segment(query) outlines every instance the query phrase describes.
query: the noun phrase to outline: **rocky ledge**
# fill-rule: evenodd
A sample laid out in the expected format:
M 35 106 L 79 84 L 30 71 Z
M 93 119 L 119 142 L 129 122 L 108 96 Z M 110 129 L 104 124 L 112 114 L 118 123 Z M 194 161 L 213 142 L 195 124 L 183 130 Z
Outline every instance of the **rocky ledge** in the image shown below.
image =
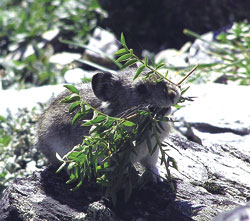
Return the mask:
M 171 191 L 167 182 L 155 184 L 148 184 L 141 189 L 134 192 L 132 199 L 126 204 L 123 203 L 122 196 L 117 208 L 114 209 L 111 202 L 107 199 L 103 197 L 102 192 L 95 184 L 86 182 L 80 190 L 73 192 L 69 190 L 70 186 L 65 184 L 68 176 L 61 174 L 55 174 L 55 170 L 50 167 L 41 172 L 36 172 L 31 176 L 27 178 L 16 179 L 3 193 L 0 203 L 0 208 L 1 220 L 37 220 L 53 220 L 57 221 L 80 220 L 169 220 L 182 221 L 189 220 L 210 221 L 221 212 L 231 210 L 238 206 L 243 205 L 250 199 L 250 168 L 249 164 L 250 160 L 250 154 L 242 154 L 237 148 L 224 144 L 217 145 L 203 146 L 176 135 L 172 134 L 168 140 L 164 143 L 169 150 L 169 155 L 175 158 L 178 164 L 179 170 L 177 171 L 173 169 L 172 173 L 177 190 L 176 194 Z M 165 174 L 164 168 L 159 165 L 161 175 Z M 216 220 L 229 220 L 222 218 Z M 242 209 L 247 211 L 247 206 Z

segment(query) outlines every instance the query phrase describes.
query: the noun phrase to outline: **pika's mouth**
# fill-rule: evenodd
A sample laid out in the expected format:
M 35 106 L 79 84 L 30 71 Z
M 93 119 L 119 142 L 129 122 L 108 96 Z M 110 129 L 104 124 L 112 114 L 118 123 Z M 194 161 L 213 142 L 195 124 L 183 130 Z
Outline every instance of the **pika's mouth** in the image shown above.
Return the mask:
M 159 116 L 166 116 L 170 114 L 171 112 L 171 107 L 160 108 L 158 107 L 150 107 L 150 112 L 151 112 Z
M 169 107 L 158 107 L 151 105 L 142 106 L 144 105 L 140 106 L 139 106 L 128 109 L 117 115 L 113 115 L 116 117 L 117 117 L 121 118 L 130 116 L 136 113 L 137 113 L 138 110 L 145 110 L 145 111 L 149 110 L 153 115 L 162 116 L 166 116 L 170 114 L 171 112 L 171 106 Z

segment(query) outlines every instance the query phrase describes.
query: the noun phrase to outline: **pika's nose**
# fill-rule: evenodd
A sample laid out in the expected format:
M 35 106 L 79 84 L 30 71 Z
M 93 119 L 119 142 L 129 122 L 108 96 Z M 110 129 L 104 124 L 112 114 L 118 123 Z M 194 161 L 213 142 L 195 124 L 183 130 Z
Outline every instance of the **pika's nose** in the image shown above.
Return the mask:
M 170 90 L 169 93 L 169 97 L 172 102 L 174 102 L 176 95 L 176 93 L 174 91 Z
M 177 90 L 176 92 L 174 89 L 170 89 L 168 90 L 168 94 L 170 101 L 174 104 L 176 104 L 178 102 L 180 95 L 179 91 Z

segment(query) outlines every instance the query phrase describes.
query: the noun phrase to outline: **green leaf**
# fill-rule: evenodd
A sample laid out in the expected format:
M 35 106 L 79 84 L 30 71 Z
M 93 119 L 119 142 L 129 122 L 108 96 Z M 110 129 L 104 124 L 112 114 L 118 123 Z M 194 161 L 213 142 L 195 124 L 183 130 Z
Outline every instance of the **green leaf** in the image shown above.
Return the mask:
M 159 63 L 156 67 L 156 69 L 159 69 L 165 67 L 165 64 L 163 63 Z
M 66 88 L 73 93 L 75 93 L 79 95 L 79 92 L 77 88 L 72 85 L 64 85 L 65 89 Z
M 127 121 L 127 120 L 123 122 L 122 125 L 128 127 L 132 127 L 136 125 L 136 124 L 130 121 Z
M 89 131 L 89 133 L 92 137 L 93 136 L 97 134 L 97 137 L 100 132 L 100 129 L 103 129 L 99 127 L 101 126 L 96 125 L 98 126 L 94 125 L 92 126 L 91 127 Z M 83 124 L 82 126 L 84 126 Z
M 139 77 L 140 73 L 141 74 L 145 67 L 143 64 L 142 66 L 140 66 L 137 70 L 133 79 L 134 80 Z
M 147 66 L 148 66 L 148 59 L 147 55 L 144 59 L 144 65 Z
M 5 122 L 6 122 L 6 118 L 1 115 L 0 116 L 0 121 Z
M 65 183 L 68 184 L 69 184 L 77 180 L 81 174 L 78 173 L 80 172 L 79 169 L 78 165 L 74 162 L 70 162 L 67 168 L 67 172 L 71 173 L 70 174 L 70 179 Z
M 97 117 L 92 120 L 91 119 L 92 124 L 100 123 L 101 122 L 105 120 L 106 120 L 107 117 L 104 115 L 98 115 Z
M 64 161 L 58 169 L 57 169 L 56 173 L 58 173 L 65 167 L 67 163 L 65 162 Z
M 121 62 L 126 60 L 130 58 L 131 57 L 133 56 L 129 53 L 124 55 L 123 55 L 116 60 L 116 62 Z
M 74 103 L 70 105 L 69 110 L 69 112 L 71 112 L 76 109 L 76 108 L 80 106 L 81 101 L 75 101 Z
M 60 162 L 64 162 L 64 161 L 60 155 L 56 152 L 56 157 Z
M 82 152 L 73 151 L 71 152 L 67 155 L 67 158 L 70 160 L 74 160 L 76 163 L 81 164 L 85 161 L 87 160 L 87 159 L 86 155 Z
M 169 156 L 168 158 L 171 163 L 172 161 L 172 167 L 176 169 L 178 172 L 178 168 L 176 160 L 172 157 Z
M 107 117 L 107 121 L 103 124 L 103 127 L 108 128 L 110 128 L 115 121 L 115 119 L 109 117 L 108 119 Z
M 124 48 L 128 50 L 125 40 L 124 34 L 122 32 L 121 35 L 121 43 Z
M 169 70 L 166 70 L 165 74 L 164 75 L 166 79 L 169 72 Z
M 111 167 L 110 166 L 109 162 L 105 162 L 103 166 L 105 168 Z
M 134 64 L 139 60 L 136 59 L 131 59 L 127 61 L 123 66 L 123 68 L 129 67 L 130 66 Z
M 82 124 L 82 126 L 91 126 L 101 122 L 105 120 L 106 118 L 106 116 L 102 115 L 98 115 L 97 117 L 92 120 L 90 120 Z
M 91 110 L 91 106 L 87 103 L 81 103 L 81 111 L 83 112 L 86 111 L 84 112 L 89 112 Z
M 155 72 L 153 71 L 149 71 L 148 73 L 147 71 L 145 78 L 144 76 L 145 79 L 149 78 L 155 74 Z
M 83 183 L 83 181 L 86 176 L 84 175 L 83 175 L 79 183 L 73 188 L 70 190 L 74 191 L 80 188 L 80 187 Z
M 12 137 L 8 135 L 3 135 L 5 136 L 1 136 L 0 139 L 0 144 L 1 144 L 5 147 L 7 147 L 11 141 L 12 139 Z
M 124 48 L 123 48 L 119 50 L 114 53 L 114 55 L 119 56 L 121 56 L 127 53 L 129 53 L 127 52 L 129 51 Z
M 71 96 L 67 96 L 60 102 L 63 103 L 71 103 L 75 101 L 79 101 L 80 100 L 80 96 L 74 93 L 74 94 L 69 95 Z
M 178 104 L 176 104 L 172 106 L 175 107 L 177 109 L 183 108 L 182 107 L 182 106 Z
M 149 111 L 141 110 L 138 112 L 140 115 L 147 116 L 149 115 Z
M 70 100 L 72 101 L 76 101 L 80 100 L 80 96 L 77 94 L 74 93 L 70 95 Z
M 184 89 L 181 91 L 181 95 L 183 95 L 190 87 L 189 85 L 188 87 Z
M 66 181 L 66 184 L 70 184 L 74 182 L 74 180 L 75 182 L 77 178 L 76 178 L 75 174 L 71 173 L 69 178 L 70 179 Z
M 87 114 L 83 113 L 82 113 L 78 111 L 74 116 L 72 120 L 72 125 L 73 125 L 79 120 L 83 118 L 85 118 L 83 117 Z

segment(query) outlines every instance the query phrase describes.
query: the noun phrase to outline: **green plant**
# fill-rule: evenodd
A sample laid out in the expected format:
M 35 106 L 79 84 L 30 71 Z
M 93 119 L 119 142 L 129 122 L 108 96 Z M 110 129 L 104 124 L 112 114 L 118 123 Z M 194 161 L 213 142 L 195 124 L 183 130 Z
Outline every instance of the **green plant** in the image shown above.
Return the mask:
M 10 114 L 6 117 L 0 116 L 0 193 L 8 185 L 10 181 L 18 177 L 22 177 L 31 174 L 35 169 L 40 168 L 44 165 L 46 161 L 41 154 L 34 145 L 35 133 L 35 124 L 37 121 L 39 115 L 36 109 L 29 111 L 26 109 L 19 109 L 17 116 L 13 116 Z
M 136 154 L 136 146 L 146 140 L 149 153 L 153 154 L 159 147 L 161 154 L 161 164 L 164 164 L 167 172 L 167 178 L 174 191 L 174 187 L 171 177 L 169 167 L 173 167 L 177 169 L 177 165 L 174 159 L 168 155 L 162 146 L 159 139 L 159 134 L 163 129 L 161 125 L 162 121 L 169 121 L 169 118 L 163 117 L 159 114 L 161 109 L 150 110 L 147 106 L 136 107 L 130 110 L 123 116 L 119 118 L 109 116 L 99 111 L 80 98 L 79 91 L 73 85 L 67 85 L 66 88 L 73 93 L 61 102 L 70 103 L 69 111 L 73 111 L 77 108 L 81 109 L 73 116 L 72 124 L 81 119 L 85 119 L 87 115 L 91 114 L 94 116 L 89 120 L 84 120 L 83 126 L 91 127 L 90 132 L 90 136 L 85 136 L 83 142 L 75 147 L 67 154 L 62 159 L 58 154 L 58 158 L 62 164 L 58 171 L 66 167 L 70 174 L 69 179 L 67 183 L 77 182 L 75 189 L 80 187 L 83 183 L 85 179 L 94 180 L 106 189 L 106 196 L 111 197 L 114 205 L 116 205 L 117 199 L 117 193 L 123 188 L 125 188 L 125 201 L 128 201 L 132 193 L 133 189 L 145 183 L 146 172 L 141 178 L 134 166 L 129 160 L 131 154 Z M 137 62 L 142 64 L 137 70 L 133 79 L 137 79 L 145 67 L 151 70 L 146 77 L 153 81 L 157 82 L 168 79 L 157 70 L 164 65 L 154 68 L 148 65 L 147 58 L 142 61 L 133 53 L 132 49 L 128 49 L 123 34 L 120 39 L 123 47 L 115 54 L 120 56 L 117 60 L 117 62 L 127 61 L 124 66 L 127 67 Z M 156 143 L 154 147 L 151 142 L 150 134 L 155 137 Z M 186 101 L 183 97 L 180 102 Z M 179 84 L 183 82 L 184 78 Z
M 98 16 L 103 14 L 97 0 L 34 0 L 27 1 L 3 0 L 0 4 L 0 67 L 6 71 L 6 76 L 3 80 L 3 89 L 7 88 L 12 85 L 21 83 L 21 87 L 26 87 L 30 84 L 40 85 L 57 83 L 61 76 L 63 76 L 65 69 L 61 69 L 49 61 L 49 57 L 55 52 L 57 52 L 68 46 L 60 43 L 58 39 L 60 37 L 78 42 L 86 42 L 97 22 Z M 54 32 L 53 43 L 44 36 L 50 32 Z
M 201 40 L 208 44 L 209 51 L 207 53 L 218 58 L 219 62 L 208 64 L 199 64 L 203 68 L 203 72 L 205 71 L 209 72 L 213 71 L 217 73 L 224 74 L 232 81 L 238 80 L 241 85 L 249 85 L 250 83 L 250 30 L 250 24 L 246 21 L 239 23 L 234 23 L 230 29 L 225 32 L 223 32 L 216 37 L 216 41 L 212 42 L 208 42 L 199 35 L 189 30 L 184 30 L 184 33 L 191 36 Z
M 5 89 L 12 85 L 17 84 L 19 89 L 29 87 L 33 85 L 37 85 L 38 86 L 48 84 L 55 84 L 59 82 L 60 77 L 62 77 L 67 69 L 68 68 L 62 68 L 64 69 L 57 68 L 56 64 L 50 62 L 47 56 L 47 49 L 41 49 L 37 48 L 36 42 L 33 46 L 37 52 L 19 60 L 11 60 L 13 61 L 2 60 L 2 66 L 4 66 L 6 73 L 6 75 L 3 80 L 3 88 Z

